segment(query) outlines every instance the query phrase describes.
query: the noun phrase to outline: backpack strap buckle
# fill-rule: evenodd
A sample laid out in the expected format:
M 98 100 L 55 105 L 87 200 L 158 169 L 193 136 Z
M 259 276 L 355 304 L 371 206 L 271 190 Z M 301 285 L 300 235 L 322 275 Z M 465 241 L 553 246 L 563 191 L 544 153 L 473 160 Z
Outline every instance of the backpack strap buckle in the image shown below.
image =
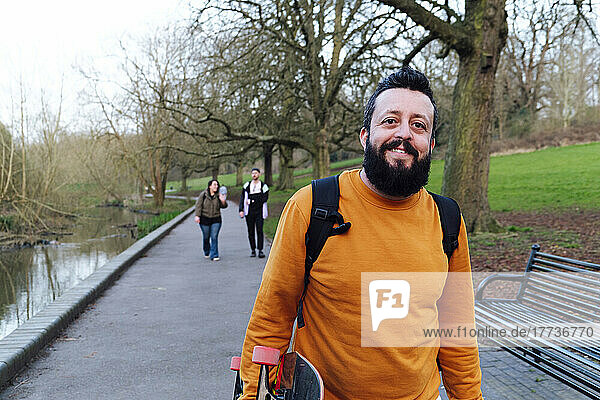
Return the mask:
M 329 215 L 328 210 L 321 208 L 317 208 L 315 207 L 313 212 L 313 216 L 318 219 L 325 220 L 327 220 L 327 218 Z

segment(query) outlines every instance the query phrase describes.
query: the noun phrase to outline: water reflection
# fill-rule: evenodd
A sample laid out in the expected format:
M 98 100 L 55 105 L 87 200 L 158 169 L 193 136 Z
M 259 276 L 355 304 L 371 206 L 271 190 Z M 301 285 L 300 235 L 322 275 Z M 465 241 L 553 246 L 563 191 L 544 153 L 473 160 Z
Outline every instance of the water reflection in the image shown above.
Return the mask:
M 0 252 L 0 340 L 67 290 L 80 282 L 104 264 L 112 257 L 127 249 L 135 240 L 131 234 L 131 229 L 118 227 L 118 226 L 136 222 L 148 216 L 132 213 L 126 210 L 115 208 L 102 208 L 94 210 L 94 218 L 82 220 L 74 230 L 73 235 L 61 237 L 55 244 L 11 251 Z

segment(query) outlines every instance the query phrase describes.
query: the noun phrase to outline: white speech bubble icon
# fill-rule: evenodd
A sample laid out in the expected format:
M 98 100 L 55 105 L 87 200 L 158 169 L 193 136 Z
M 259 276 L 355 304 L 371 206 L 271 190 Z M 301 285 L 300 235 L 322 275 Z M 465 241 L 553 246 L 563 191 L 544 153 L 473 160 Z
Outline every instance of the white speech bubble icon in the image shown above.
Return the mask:
M 410 284 L 404 280 L 375 280 L 370 282 L 369 287 L 369 293 L 372 324 L 372 331 L 377 331 L 381 322 L 386 319 L 402 319 L 408 316 L 410 295 Z

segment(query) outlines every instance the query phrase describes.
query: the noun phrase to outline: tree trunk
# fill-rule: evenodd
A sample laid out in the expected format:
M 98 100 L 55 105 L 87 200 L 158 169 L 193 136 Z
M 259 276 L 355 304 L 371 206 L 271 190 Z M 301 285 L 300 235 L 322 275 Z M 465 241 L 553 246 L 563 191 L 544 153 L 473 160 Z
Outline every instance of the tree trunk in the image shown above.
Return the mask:
M 473 46 L 469 54 L 459 54 L 459 69 L 453 96 L 451 133 L 445 163 L 442 193 L 455 199 L 459 203 L 469 232 L 482 231 L 497 231 L 500 227 L 491 215 L 487 194 L 488 184 L 491 133 L 490 128 L 495 76 L 500 53 L 505 43 L 507 30 L 503 0 L 493 0 L 488 2 L 480 2 L 479 8 L 470 9 L 469 21 L 473 24 Z M 495 3 L 492 8 L 489 3 Z
M 145 191 L 146 193 L 144 182 L 141 178 L 138 183 L 138 199 L 137 199 L 140 204 L 142 203 L 145 196 Z
M 155 206 L 160 208 L 163 207 L 164 203 L 165 195 L 163 190 L 156 190 L 152 193 L 153 195 L 153 197 Z
M 154 177 L 154 189 L 152 192 L 153 197 L 155 206 L 160 208 L 163 207 L 165 198 L 165 190 L 167 175 L 166 173 L 162 174 L 159 170 Z
M 280 163 L 280 173 L 278 183 L 278 190 L 291 189 L 294 187 L 293 175 L 294 171 L 293 158 L 293 148 L 288 146 L 283 145 L 279 145 Z
M 182 172 L 181 185 L 180 191 L 182 192 L 186 192 L 188 190 L 187 181 L 187 174 Z
M 219 170 L 219 165 L 214 165 L 211 170 L 212 174 L 212 179 L 214 180 L 218 180 Z
M 238 164 L 236 164 L 236 186 L 238 187 L 242 185 L 243 183 L 243 165 L 241 162 Z
M 165 171 L 162 175 L 161 182 L 161 189 L 163 200 L 163 205 L 166 193 L 166 189 L 168 172 Z
M 328 142 L 327 125 L 319 130 L 319 132 L 316 137 L 315 143 L 316 147 L 316 151 L 313 155 L 313 175 L 316 179 L 325 177 L 329 176 L 330 172 L 330 158 Z
M 272 162 L 274 145 L 270 143 L 263 143 L 264 167 L 264 182 L 269 187 L 273 186 Z
M 164 188 L 156 187 L 154 188 L 156 189 L 151 190 L 154 202 L 154 205 L 159 208 L 163 207 L 164 203 L 165 194 L 164 192 Z

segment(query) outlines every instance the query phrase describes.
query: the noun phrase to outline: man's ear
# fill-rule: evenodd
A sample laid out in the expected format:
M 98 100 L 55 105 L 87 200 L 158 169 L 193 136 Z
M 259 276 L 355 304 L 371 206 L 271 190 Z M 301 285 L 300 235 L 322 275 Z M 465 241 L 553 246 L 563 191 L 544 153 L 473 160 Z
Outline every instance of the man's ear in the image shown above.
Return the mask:
M 435 146 L 435 137 L 432 136 L 431 140 L 430 141 L 430 152 L 433 151 L 433 150 Z
M 363 127 L 360 132 L 359 137 L 360 142 L 363 148 L 363 151 L 366 147 L 366 141 L 368 140 L 368 136 L 369 134 L 365 128 Z

